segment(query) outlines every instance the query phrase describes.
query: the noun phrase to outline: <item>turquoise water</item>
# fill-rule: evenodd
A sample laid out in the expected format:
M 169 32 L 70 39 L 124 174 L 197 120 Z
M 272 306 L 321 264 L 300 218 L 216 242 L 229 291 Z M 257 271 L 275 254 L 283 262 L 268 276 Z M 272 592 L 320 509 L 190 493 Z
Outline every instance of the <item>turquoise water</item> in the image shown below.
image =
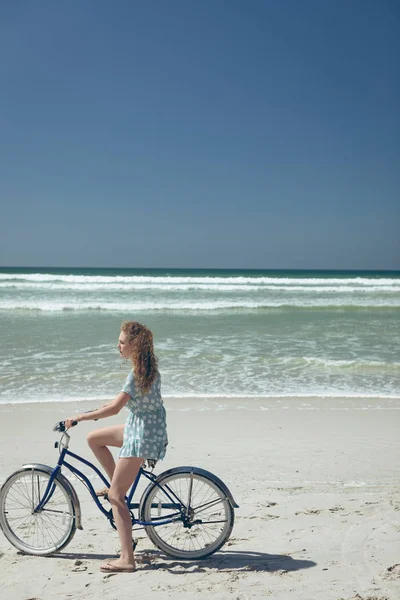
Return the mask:
M 165 396 L 202 396 L 325 396 L 330 395 L 375 397 L 400 396 L 400 272 L 266 271 L 95 269 L 4 269 L 0 270 L 0 328 L 2 342 L 0 352 L 0 403 L 110 398 L 118 391 L 129 367 L 121 363 L 115 347 L 122 319 L 136 319 L 153 329 Z

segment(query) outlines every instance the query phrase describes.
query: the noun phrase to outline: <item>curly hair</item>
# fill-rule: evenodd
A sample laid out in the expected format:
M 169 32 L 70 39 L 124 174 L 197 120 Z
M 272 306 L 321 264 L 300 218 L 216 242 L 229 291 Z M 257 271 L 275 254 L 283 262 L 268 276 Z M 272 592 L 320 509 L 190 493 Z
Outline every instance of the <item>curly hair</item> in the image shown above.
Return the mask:
M 147 393 L 150 389 L 158 373 L 158 364 L 157 359 L 154 353 L 153 340 L 152 332 L 145 326 L 135 321 L 124 321 L 121 326 L 121 331 L 127 334 L 129 344 L 132 349 L 132 360 L 134 368 L 135 383 L 142 393 Z

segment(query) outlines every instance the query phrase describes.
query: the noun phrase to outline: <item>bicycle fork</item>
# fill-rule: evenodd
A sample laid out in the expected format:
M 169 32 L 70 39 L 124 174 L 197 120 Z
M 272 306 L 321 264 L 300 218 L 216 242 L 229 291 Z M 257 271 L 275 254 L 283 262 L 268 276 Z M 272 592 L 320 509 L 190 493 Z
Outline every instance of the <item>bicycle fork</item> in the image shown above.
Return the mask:
M 42 499 L 40 499 L 40 492 L 39 479 L 37 476 L 37 483 L 38 487 L 37 494 L 39 503 L 35 508 L 34 493 L 34 469 L 32 466 L 32 514 L 38 513 L 42 510 L 44 506 L 51 498 L 55 490 L 56 486 L 54 482 L 60 469 L 61 468 L 57 465 L 52 472 L 44 493 Z
M 190 472 L 190 477 L 188 495 L 187 505 L 186 507 L 185 514 L 186 518 L 189 518 L 190 515 L 189 514 L 191 510 L 192 488 L 193 490 L 193 471 Z

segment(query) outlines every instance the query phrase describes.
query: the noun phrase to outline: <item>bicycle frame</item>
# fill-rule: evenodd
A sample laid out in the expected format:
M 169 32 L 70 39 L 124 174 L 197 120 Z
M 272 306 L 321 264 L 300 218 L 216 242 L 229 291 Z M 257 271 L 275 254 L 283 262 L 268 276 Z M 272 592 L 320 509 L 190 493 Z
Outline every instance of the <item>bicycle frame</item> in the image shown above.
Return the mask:
M 110 484 L 95 465 L 78 455 L 68 450 L 68 447 L 63 447 L 56 466 L 53 470 L 43 496 L 33 512 L 38 512 L 42 510 L 53 494 L 55 490 L 55 486 L 54 482 L 60 472 L 62 466 L 66 467 L 71 472 L 84 481 L 89 491 L 99 510 L 111 521 L 112 517 L 112 510 L 106 510 L 100 502 L 88 477 L 73 465 L 66 461 L 64 457 L 68 456 L 84 464 L 93 470 L 101 479 L 108 488 Z M 154 519 L 150 522 L 137 520 L 131 512 L 132 526 L 155 526 L 168 524 L 180 520 L 182 515 L 188 510 L 184 504 L 174 493 L 168 486 L 162 486 L 156 481 L 157 477 L 152 473 L 146 470 L 141 467 L 133 483 L 126 499 L 128 510 L 139 509 L 140 503 L 132 503 L 132 499 L 138 484 L 141 477 L 144 476 L 155 485 L 161 488 L 171 502 L 169 503 L 162 503 L 161 508 L 175 509 L 175 513 Z

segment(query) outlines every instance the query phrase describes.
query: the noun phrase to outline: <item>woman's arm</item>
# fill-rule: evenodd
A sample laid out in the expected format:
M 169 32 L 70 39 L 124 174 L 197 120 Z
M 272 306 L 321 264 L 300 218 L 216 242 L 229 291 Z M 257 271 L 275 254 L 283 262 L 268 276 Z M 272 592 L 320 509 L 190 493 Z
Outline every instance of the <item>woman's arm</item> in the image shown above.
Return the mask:
M 86 413 L 82 413 L 74 417 L 69 418 L 65 420 L 65 425 L 68 430 L 74 421 L 78 422 L 92 420 L 96 420 L 104 418 L 118 414 L 120 411 L 126 404 L 130 398 L 128 394 L 124 392 L 120 392 L 115 399 L 107 403 L 98 409 Z

